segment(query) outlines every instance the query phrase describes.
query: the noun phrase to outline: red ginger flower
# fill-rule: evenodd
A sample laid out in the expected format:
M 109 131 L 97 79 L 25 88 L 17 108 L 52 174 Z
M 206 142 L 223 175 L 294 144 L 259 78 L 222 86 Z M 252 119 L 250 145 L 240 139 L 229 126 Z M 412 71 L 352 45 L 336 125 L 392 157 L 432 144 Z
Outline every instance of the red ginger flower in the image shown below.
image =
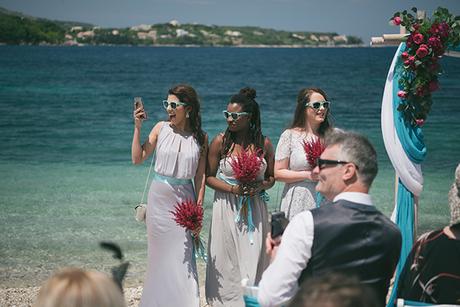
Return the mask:
M 321 142 L 320 138 L 315 138 L 312 140 L 308 140 L 303 142 L 303 146 L 306 156 L 307 160 L 309 164 L 312 168 L 316 167 L 317 161 L 317 160 L 325 149 L 325 145 Z
M 230 164 L 237 180 L 241 183 L 247 183 L 255 181 L 261 168 L 261 150 L 251 151 L 249 149 L 239 153 L 231 159 Z
M 176 204 L 173 211 L 170 212 L 174 214 L 174 220 L 178 225 L 183 227 L 187 230 L 190 230 L 194 236 L 198 236 L 200 231 L 202 227 L 203 213 L 203 207 L 192 200 L 187 200 L 180 203 Z

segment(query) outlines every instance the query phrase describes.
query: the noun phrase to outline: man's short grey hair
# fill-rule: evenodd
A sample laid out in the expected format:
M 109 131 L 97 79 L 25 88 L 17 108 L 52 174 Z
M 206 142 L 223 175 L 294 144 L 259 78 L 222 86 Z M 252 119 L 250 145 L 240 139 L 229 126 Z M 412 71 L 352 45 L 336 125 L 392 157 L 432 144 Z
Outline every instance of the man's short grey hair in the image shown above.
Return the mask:
M 340 156 L 338 159 L 354 163 L 357 167 L 358 180 L 370 187 L 378 172 L 377 154 L 374 148 L 368 139 L 362 135 L 351 132 L 337 131 L 326 136 L 326 146 L 339 145 L 340 147 Z

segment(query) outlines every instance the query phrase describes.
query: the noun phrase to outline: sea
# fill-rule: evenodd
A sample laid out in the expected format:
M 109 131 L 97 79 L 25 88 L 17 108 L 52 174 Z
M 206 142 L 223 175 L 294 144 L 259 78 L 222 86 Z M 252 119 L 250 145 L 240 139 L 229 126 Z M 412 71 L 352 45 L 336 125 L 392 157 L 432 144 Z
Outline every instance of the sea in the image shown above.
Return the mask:
M 380 117 L 383 90 L 388 70 L 396 48 L 211 48 L 96 46 L 74 47 L 42 46 L 0 46 L 0 288 L 37 286 L 53 272 L 61 267 L 74 266 L 106 271 L 120 263 L 98 245 L 100 241 L 113 241 L 121 246 L 125 259 L 131 263 L 126 282 L 129 286 L 142 284 L 146 270 L 147 248 L 145 225 L 135 221 L 133 209 L 141 200 L 150 162 L 133 166 L 130 153 L 133 130 L 132 110 L 134 96 L 143 97 L 149 118 L 143 125 L 142 139 L 146 138 L 155 123 L 167 117 L 161 103 L 169 88 L 178 83 L 188 83 L 196 89 L 201 99 L 203 127 L 211 138 L 227 127 L 222 113 L 232 95 L 248 85 L 257 90 L 257 100 L 260 105 L 263 131 L 276 146 L 280 135 L 292 119 L 298 91 L 304 87 L 320 87 L 328 93 L 335 126 L 367 135 L 378 151 L 379 173 L 371 190 L 374 204 L 389 216 L 394 206 L 395 173 L 383 145 Z M 460 58 L 444 57 L 442 61 L 443 73 L 440 77 L 441 89 L 434 93 L 432 110 L 423 129 L 428 155 L 422 166 L 425 183 L 419 203 L 418 233 L 441 227 L 449 222 L 447 194 L 454 177 L 455 166 L 460 162 Z M 212 206 L 213 190 L 206 190 L 203 237 L 207 240 Z M 270 191 L 269 211 L 278 208 L 283 184 L 277 183 Z

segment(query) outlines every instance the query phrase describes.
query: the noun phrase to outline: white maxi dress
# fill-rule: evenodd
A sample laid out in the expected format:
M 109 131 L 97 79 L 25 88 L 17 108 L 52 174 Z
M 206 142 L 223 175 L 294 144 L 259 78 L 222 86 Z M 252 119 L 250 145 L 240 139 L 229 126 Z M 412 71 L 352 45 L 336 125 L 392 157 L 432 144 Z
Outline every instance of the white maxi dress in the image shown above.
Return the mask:
M 170 126 L 169 122 L 164 122 L 159 134 L 155 154 L 155 172 L 149 192 L 146 217 L 148 240 L 148 253 L 147 276 L 145 282 L 140 304 L 141 307 L 164 307 L 168 306 L 199 307 L 199 292 L 197 271 L 195 259 L 193 253 L 193 243 L 190 233 L 174 222 L 172 212 L 176 204 L 189 199 L 196 200 L 192 182 L 197 170 L 200 154 L 200 148 L 195 138 L 190 134 L 178 133 Z
M 248 285 L 257 285 L 264 271 L 270 262 L 265 250 L 265 239 L 269 229 L 267 205 L 259 195 L 251 197 L 251 208 L 252 218 L 255 229 L 250 231 L 248 225 L 248 221 L 243 218 L 239 223 L 235 221 L 239 213 L 238 209 L 239 197 L 233 194 L 215 190 L 208 246 L 208 259 L 206 275 L 206 298 L 209 305 L 215 307 L 244 307 L 242 281 L 246 279 Z M 218 174 L 225 180 L 236 180 L 228 157 L 220 160 Z M 263 180 L 267 165 L 265 160 L 262 160 L 262 166 L 258 174 L 258 181 Z

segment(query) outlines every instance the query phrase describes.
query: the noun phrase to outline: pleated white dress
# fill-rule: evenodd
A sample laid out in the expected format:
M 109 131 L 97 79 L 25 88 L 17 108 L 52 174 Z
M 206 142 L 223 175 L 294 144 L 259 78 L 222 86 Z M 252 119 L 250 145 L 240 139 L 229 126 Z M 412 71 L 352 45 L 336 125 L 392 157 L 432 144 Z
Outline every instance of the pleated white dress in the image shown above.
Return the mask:
M 258 195 L 251 198 L 253 223 L 255 227 L 253 232 L 249 231 L 247 222 L 244 218 L 241 222 L 234 222 L 238 212 L 238 204 L 239 200 L 236 195 L 219 191 L 215 191 L 211 224 L 208 245 L 208 260 L 206 274 L 206 295 L 207 301 L 211 306 L 244 307 L 243 292 L 241 285 L 242 279 L 248 279 L 248 285 L 257 285 L 263 272 L 270 262 L 265 252 L 265 238 L 269 229 L 267 205 Z M 219 171 L 223 177 L 234 180 L 234 173 L 227 158 L 220 160 Z M 262 180 L 266 169 L 266 163 L 263 159 L 263 166 L 259 172 L 257 180 Z
M 155 174 L 149 192 L 146 219 L 148 238 L 148 257 L 147 274 L 141 299 L 140 306 L 147 307 L 186 306 L 199 307 L 199 292 L 197 271 L 195 259 L 193 253 L 193 244 L 191 236 L 186 230 L 175 223 L 172 212 L 176 204 L 189 199 L 196 200 L 192 182 L 197 170 L 200 154 L 200 148 L 195 138 L 190 134 L 182 134 L 174 131 L 168 122 L 164 122 L 159 134 L 155 154 Z

